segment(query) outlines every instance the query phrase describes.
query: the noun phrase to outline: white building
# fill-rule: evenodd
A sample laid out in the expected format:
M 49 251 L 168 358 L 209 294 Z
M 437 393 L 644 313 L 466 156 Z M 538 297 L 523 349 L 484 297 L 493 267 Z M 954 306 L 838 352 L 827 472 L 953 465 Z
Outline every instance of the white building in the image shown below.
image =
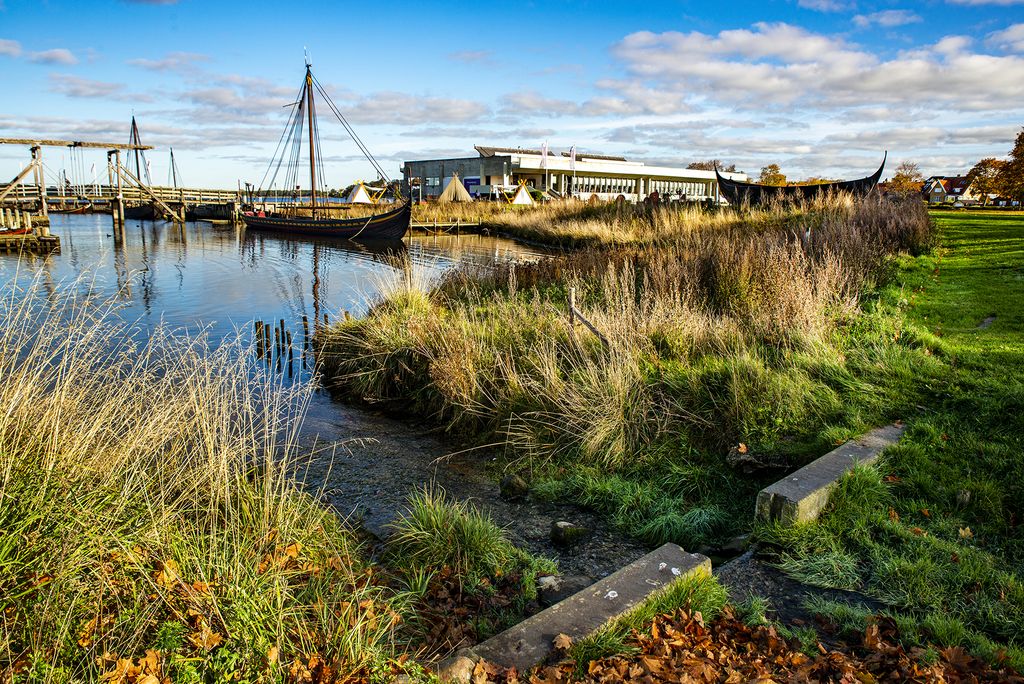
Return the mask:
M 443 191 L 452 175 L 458 174 L 472 195 L 485 197 L 513 191 L 522 183 L 556 198 L 563 198 L 570 195 L 583 200 L 594 198 L 606 201 L 622 198 L 632 202 L 641 201 L 655 192 L 663 199 L 690 201 L 718 200 L 715 172 L 664 166 L 652 166 L 620 157 L 563 151 L 545 154 L 540 150 L 475 146 L 478 156 L 472 157 L 409 161 L 404 162 L 402 169 L 406 186 L 414 198 L 434 199 Z M 722 173 L 729 178 L 745 181 L 749 178 L 742 173 Z

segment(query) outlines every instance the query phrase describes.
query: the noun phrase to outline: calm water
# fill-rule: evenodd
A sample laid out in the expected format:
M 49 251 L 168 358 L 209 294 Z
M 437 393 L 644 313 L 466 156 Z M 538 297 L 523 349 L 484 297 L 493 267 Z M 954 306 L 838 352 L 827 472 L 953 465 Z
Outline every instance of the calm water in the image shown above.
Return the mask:
M 485 264 L 540 259 L 541 253 L 505 239 L 473 235 L 453 236 L 414 236 L 387 246 L 362 245 L 345 240 L 282 237 L 200 222 L 177 226 L 165 222 L 127 221 L 123 244 L 114 241 L 110 216 L 97 214 L 80 216 L 52 215 L 51 232 L 61 238 L 61 252 L 45 256 L 19 257 L 0 253 L 0 289 L 15 281 L 24 286 L 37 277 L 45 289 L 57 292 L 75 286 L 103 298 L 118 298 L 123 318 L 134 324 L 140 337 L 161 324 L 195 333 L 206 329 L 211 346 L 241 330 L 250 335 L 254 319 L 275 324 L 283 318 L 295 345 L 295 365 L 281 368 L 286 377 L 305 377 L 301 360 L 303 315 L 313 322 L 328 315 L 332 321 L 347 311 L 360 316 L 373 300 L 382 282 L 408 268 L 426 278 L 437 277 L 464 261 Z M 332 401 L 326 393 L 318 392 L 310 409 L 312 423 L 352 424 L 360 411 Z M 342 433 L 322 437 L 341 438 Z
M 206 328 L 212 345 L 235 333 L 236 328 L 250 334 L 253 320 L 272 321 L 284 320 L 294 336 L 301 336 L 303 316 L 336 319 L 345 309 L 360 316 L 374 296 L 381 280 L 409 268 L 437 277 L 461 262 L 490 263 L 539 259 L 543 254 L 510 241 L 486 237 L 411 237 L 394 247 L 373 249 L 348 242 L 283 238 L 202 223 L 187 223 L 183 229 L 166 223 L 127 221 L 124 244 L 115 244 L 109 215 L 56 216 L 50 230 L 61 238 L 61 252 L 44 257 L 28 257 L 19 264 L 17 256 L 0 254 L 0 289 L 15 280 L 24 285 L 39 277 L 43 287 L 58 293 L 74 287 L 121 300 L 124 319 L 135 323 L 140 337 L 161 323 L 195 332 Z M 301 475 L 306 485 L 317 491 L 342 515 L 361 521 L 370 531 L 380 534 L 404 505 L 410 491 L 433 481 L 458 498 L 476 500 L 516 543 L 544 556 L 558 558 L 564 572 L 601 577 L 646 551 L 640 544 L 622 539 L 590 513 L 562 505 L 534 502 L 511 504 L 496 496 L 496 486 L 481 465 L 492 458 L 490 451 L 463 450 L 429 428 L 334 401 L 326 391 L 313 394 L 299 437 L 312 455 Z M 577 548 L 566 552 L 550 545 L 548 531 L 553 520 L 578 520 L 599 531 Z M 305 377 L 299 354 L 302 342 L 296 338 L 295 378 Z M 286 363 L 281 374 L 289 378 Z
M 163 222 L 127 221 L 124 244 L 115 243 L 109 215 L 52 216 L 51 232 L 61 238 L 61 253 L 28 257 L 19 264 L 17 256 L 0 254 L 0 287 L 15 279 L 23 284 L 40 275 L 46 288 L 70 287 L 84 275 L 95 294 L 120 298 L 126 318 L 148 330 L 162 322 L 174 328 L 198 329 L 208 327 L 213 343 L 256 320 L 277 321 L 284 318 L 289 329 L 300 331 L 303 314 L 311 319 L 328 314 L 332 320 L 346 310 L 357 315 L 365 311 L 382 281 L 405 267 L 435 277 L 461 262 L 490 263 L 538 258 L 541 253 L 508 240 L 473 235 L 436 237 L 415 235 L 397 244 L 369 246 L 338 239 L 286 238 L 200 222 L 185 224 L 184 228 Z

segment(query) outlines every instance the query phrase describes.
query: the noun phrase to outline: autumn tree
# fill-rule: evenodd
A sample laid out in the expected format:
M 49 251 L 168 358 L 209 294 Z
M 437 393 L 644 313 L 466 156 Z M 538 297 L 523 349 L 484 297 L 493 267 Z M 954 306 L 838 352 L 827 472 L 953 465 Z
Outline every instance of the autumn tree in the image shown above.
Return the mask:
M 717 167 L 718 171 L 729 172 L 736 172 L 736 164 L 731 164 L 727 165 L 719 159 L 711 159 L 707 160 L 692 162 L 686 166 L 687 169 L 713 171 Z
M 989 194 L 1000 193 L 1000 183 L 999 174 L 1006 162 L 995 158 L 986 158 L 979 161 L 967 174 L 967 183 L 973 193 L 981 196 L 983 205 L 987 203 Z
M 918 164 L 904 160 L 898 166 L 888 185 L 890 191 L 897 194 L 906 195 L 920 191 L 920 186 L 924 179 L 923 175 L 920 171 Z
M 782 174 L 779 165 L 774 163 L 761 168 L 760 176 L 760 183 L 766 185 L 781 186 L 786 185 L 786 176 Z
M 997 178 L 998 191 L 1012 199 L 1024 201 L 1024 127 L 1017 136 L 1014 146 L 1010 152 L 1009 159 L 1003 164 L 998 173 Z

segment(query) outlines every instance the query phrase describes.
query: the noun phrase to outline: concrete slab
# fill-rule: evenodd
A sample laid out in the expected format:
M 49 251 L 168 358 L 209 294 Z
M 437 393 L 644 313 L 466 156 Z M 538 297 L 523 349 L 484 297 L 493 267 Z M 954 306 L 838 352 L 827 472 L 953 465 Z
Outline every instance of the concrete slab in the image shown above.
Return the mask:
M 905 427 L 902 422 L 870 431 L 859 438 L 849 441 L 797 471 L 762 490 L 756 499 L 756 517 L 762 520 L 776 520 L 788 524 L 816 519 L 828 501 L 829 493 L 839 479 L 857 464 L 872 464 L 885 448 L 896 443 L 904 433 Z
M 513 627 L 470 649 L 473 655 L 505 667 L 513 667 L 522 672 L 539 663 L 553 651 L 553 639 L 560 634 L 565 634 L 578 641 L 614 618 L 632 609 L 653 593 L 668 586 L 682 578 L 697 573 L 711 573 L 711 560 L 698 554 L 687 553 L 677 545 L 668 543 L 572 596 Z

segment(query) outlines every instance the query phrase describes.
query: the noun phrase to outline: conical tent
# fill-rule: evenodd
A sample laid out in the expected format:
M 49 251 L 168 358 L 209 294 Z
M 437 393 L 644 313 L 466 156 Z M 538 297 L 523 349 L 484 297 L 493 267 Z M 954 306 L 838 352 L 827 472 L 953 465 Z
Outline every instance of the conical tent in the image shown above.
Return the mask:
M 514 205 L 530 205 L 534 204 L 534 201 L 525 185 L 520 185 L 510 203 Z
M 457 175 L 453 175 L 442 194 L 437 199 L 437 203 L 464 202 L 471 202 L 473 199 Z
M 346 201 L 349 203 L 368 204 L 373 204 L 373 201 L 365 187 L 362 183 L 357 183 L 350 192 Z

